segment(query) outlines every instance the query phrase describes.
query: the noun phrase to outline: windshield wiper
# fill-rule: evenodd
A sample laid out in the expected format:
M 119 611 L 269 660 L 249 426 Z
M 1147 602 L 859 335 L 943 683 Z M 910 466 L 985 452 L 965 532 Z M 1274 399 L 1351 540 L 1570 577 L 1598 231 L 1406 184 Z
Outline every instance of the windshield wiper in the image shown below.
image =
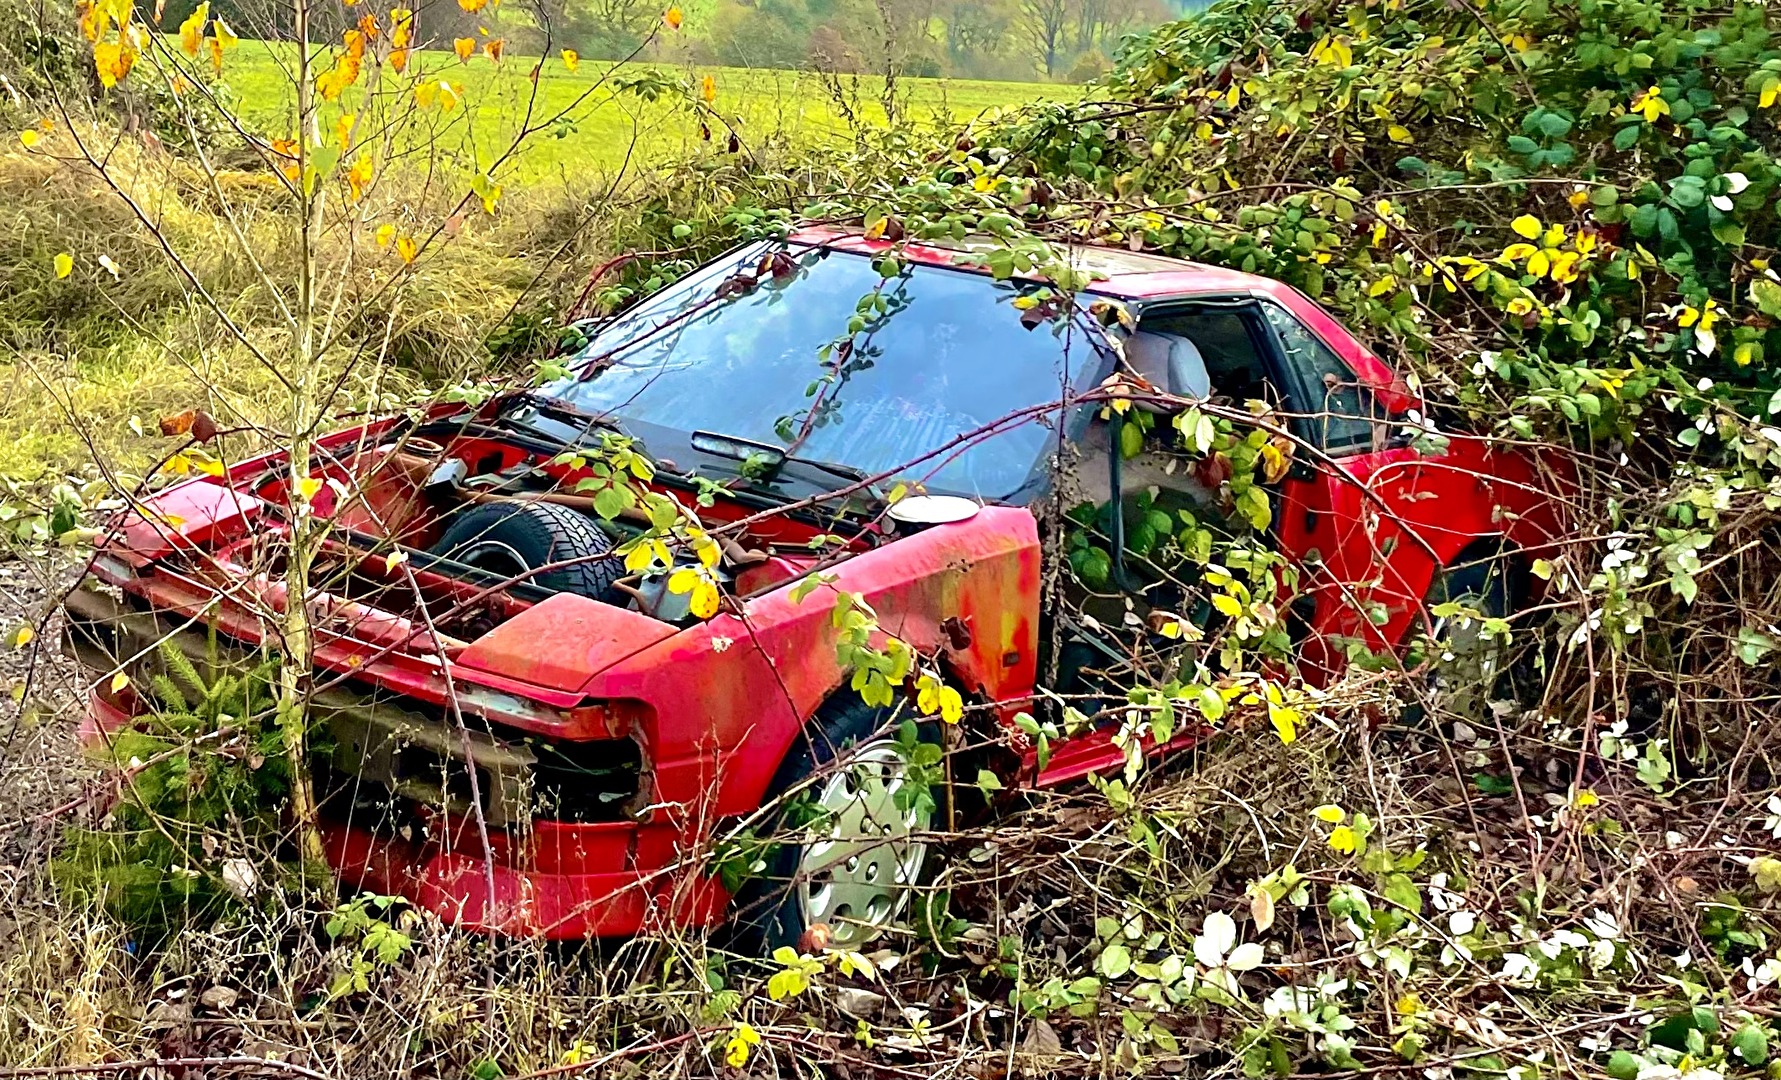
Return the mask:
M 770 480 L 789 462 L 800 464 L 836 477 L 856 482 L 868 480 L 870 474 L 856 467 L 788 454 L 782 448 L 747 438 L 701 430 L 691 432 L 689 442 L 694 449 L 710 455 L 741 461 L 750 468 L 749 476 L 753 479 Z
M 522 429 L 540 438 L 569 447 L 582 445 L 591 429 L 599 428 L 623 434 L 623 430 L 617 420 L 608 415 L 598 415 L 586 412 L 558 399 L 527 391 L 518 396 L 525 404 L 519 409 L 504 413 L 497 418 L 498 423 Z M 547 430 L 531 422 L 526 413 L 550 418 L 574 429 L 573 434 L 568 436 Z

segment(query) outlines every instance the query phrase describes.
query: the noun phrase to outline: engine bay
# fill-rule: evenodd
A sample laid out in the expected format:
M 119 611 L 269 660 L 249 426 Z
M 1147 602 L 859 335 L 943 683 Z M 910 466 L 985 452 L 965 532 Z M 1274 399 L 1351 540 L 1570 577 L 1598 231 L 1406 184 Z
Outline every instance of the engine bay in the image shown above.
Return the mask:
M 719 483 L 676 471 L 671 463 L 650 461 L 627 444 L 553 450 L 499 431 L 454 422 L 446 432 L 433 425 L 337 447 L 311 461 L 318 484 L 307 499 L 308 511 L 331 525 L 312 570 L 318 589 L 408 619 L 442 613 L 435 632 L 460 640 L 474 639 L 550 595 L 569 592 L 681 626 L 703 617 L 678 571 L 691 568 L 727 595 L 745 598 L 802 575 L 816 564 L 875 546 L 885 535 L 858 512 L 870 498 L 856 498 L 821 516 L 809 507 L 780 511 L 745 479 Z M 288 471 L 280 465 L 261 474 L 248 489 L 262 503 L 289 513 L 295 505 Z M 647 561 L 632 554 L 646 533 L 653 555 Z

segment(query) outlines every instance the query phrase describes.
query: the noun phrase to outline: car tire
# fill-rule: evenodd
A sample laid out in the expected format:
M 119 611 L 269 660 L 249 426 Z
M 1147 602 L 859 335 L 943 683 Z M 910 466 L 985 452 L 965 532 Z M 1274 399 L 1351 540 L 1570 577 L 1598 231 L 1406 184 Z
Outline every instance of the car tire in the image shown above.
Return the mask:
M 1471 722 L 1484 720 L 1484 713 L 1509 676 L 1510 645 L 1503 638 L 1485 633 L 1480 618 L 1434 615 L 1434 609 L 1452 601 L 1479 614 L 1483 619 L 1505 618 L 1512 613 L 1517 592 L 1516 564 L 1505 558 L 1490 558 L 1439 571 L 1424 600 L 1435 648 L 1431 656 L 1425 693 L 1428 701 L 1422 712 L 1432 711 L 1439 718 L 1455 718 Z
M 734 898 L 730 942 L 739 952 L 764 956 L 783 946 L 798 947 L 813 922 L 824 922 L 828 929 L 822 943 L 851 949 L 867 943 L 907 910 L 929 858 L 931 843 L 923 838 L 897 843 L 896 835 L 921 837 L 946 807 L 946 793 L 937 786 L 932 793 L 936 809 L 926 814 L 895 809 L 895 794 L 908 772 L 893 730 L 885 730 L 894 711 L 867 705 L 849 691 L 824 707 L 778 768 L 764 802 L 780 802 L 764 835 L 819 832 L 822 821 L 791 821 L 799 808 L 832 814 L 836 833 L 814 843 L 779 842 L 768 851 L 762 868 L 744 883 Z M 918 741 L 939 745 L 937 724 L 918 724 Z M 876 839 L 866 834 L 875 823 L 880 831 Z M 870 787 L 876 779 L 883 792 Z M 807 800 L 793 793 L 809 792 Z
M 613 542 L 589 517 L 570 508 L 547 502 L 500 501 L 473 506 L 458 513 L 430 553 L 506 578 L 557 563 L 582 560 L 528 577 L 526 581 L 551 591 L 572 593 L 597 600 L 610 600 L 611 584 L 625 574 L 618 558 L 598 558 L 612 552 Z

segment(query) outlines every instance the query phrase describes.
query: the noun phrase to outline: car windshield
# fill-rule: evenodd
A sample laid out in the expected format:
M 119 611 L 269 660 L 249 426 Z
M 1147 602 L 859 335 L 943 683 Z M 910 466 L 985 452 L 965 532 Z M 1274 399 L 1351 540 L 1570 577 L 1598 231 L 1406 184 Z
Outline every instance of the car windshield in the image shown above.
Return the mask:
M 1012 413 L 1063 397 L 1068 349 L 1047 320 L 1031 328 L 1022 323 L 1018 288 L 969 272 L 909 264 L 882 286 L 871 258 L 823 249 L 785 252 L 775 272 L 745 286 L 737 275 L 751 275 L 781 247 L 759 245 L 714 263 L 651 298 L 599 332 L 572 366 L 593 374 L 548 385 L 542 393 L 620 422 L 685 433 L 702 430 L 787 448 L 798 457 L 847 466 L 872 476 L 890 472 Z M 1023 489 L 1045 449 L 1050 426 L 1026 421 L 960 451 L 949 451 L 909 468 L 908 476 L 936 490 L 1007 500 Z M 876 317 L 860 305 L 877 291 L 883 307 Z

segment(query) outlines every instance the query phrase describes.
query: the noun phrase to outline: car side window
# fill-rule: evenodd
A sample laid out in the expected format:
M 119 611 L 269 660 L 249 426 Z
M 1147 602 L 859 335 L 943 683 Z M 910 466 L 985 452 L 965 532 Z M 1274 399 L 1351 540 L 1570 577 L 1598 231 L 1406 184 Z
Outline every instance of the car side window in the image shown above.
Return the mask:
M 1377 431 L 1376 410 L 1371 394 L 1359 384 L 1353 372 L 1335 352 L 1287 310 L 1273 303 L 1262 303 L 1262 311 L 1277 335 L 1291 377 L 1296 381 L 1303 402 L 1296 404 L 1294 411 L 1308 416 L 1304 435 L 1328 452 L 1358 451 L 1373 447 Z
M 1258 398 L 1278 407 L 1281 395 L 1270 385 L 1250 310 L 1206 307 L 1159 312 L 1143 316 L 1133 337 L 1139 348 L 1133 349 L 1128 341 L 1128 359 L 1148 380 L 1173 392 L 1198 397 L 1225 397 L 1237 404 Z M 1165 355 L 1167 367 L 1159 370 L 1144 370 Z

